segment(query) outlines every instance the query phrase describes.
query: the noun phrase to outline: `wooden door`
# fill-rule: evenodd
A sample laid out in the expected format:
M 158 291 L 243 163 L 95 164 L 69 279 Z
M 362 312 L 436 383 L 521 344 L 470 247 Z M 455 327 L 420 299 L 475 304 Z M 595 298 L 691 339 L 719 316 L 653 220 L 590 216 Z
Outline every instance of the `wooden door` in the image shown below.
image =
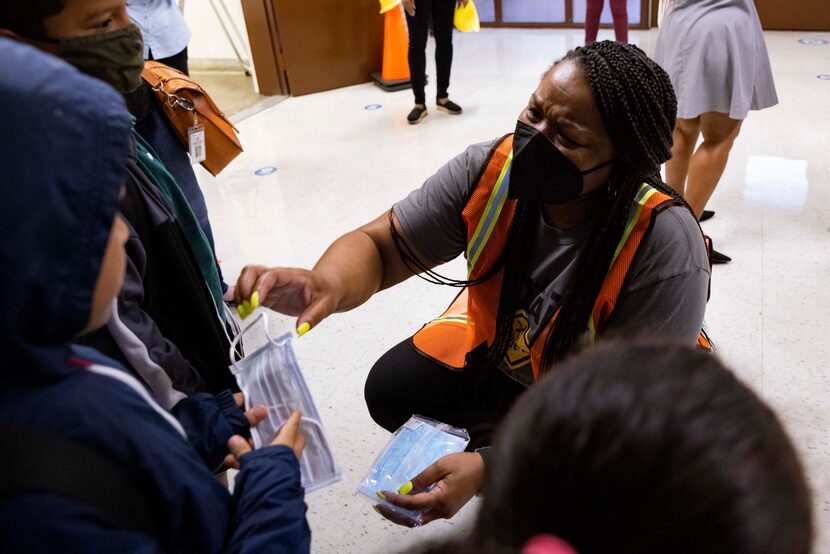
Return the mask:
M 826 0 L 793 0 L 782 4 L 781 0 L 754 0 L 762 26 L 766 30 L 792 30 L 815 31 L 830 31 L 830 3 Z
M 284 69 L 284 64 L 273 6 L 268 0 L 242 0 L 241 4 L 245 21 L 257 83 L 260 94 L 269 96 L 290 94 L 289 88 Z
M 286 94 L 297 96 L 371 81 L 372 72 L 381 71 L 383 42 L 383 16 L 379 14 L 378 0 L 242 0 L 258 84 L 262 93 L 267 95 Z
M 383 16 L 379 14 L 378 0 L 271 0 L 274 8 L 288 86 L 292 95 L 297 96 L 370 81 L 372 72 L 380 71 L 382 64 L 383 32 Z

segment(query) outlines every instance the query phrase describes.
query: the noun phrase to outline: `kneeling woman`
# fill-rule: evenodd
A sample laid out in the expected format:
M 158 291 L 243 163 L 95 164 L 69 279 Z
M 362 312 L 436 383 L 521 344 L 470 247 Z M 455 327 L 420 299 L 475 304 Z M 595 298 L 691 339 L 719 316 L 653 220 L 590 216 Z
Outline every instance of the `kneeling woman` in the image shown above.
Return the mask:
M 246 266 L 237 285 L 237 302 L 255 296 L 267 307 L 298 317 L 298 331 L 303 332 L 334 312 L 352 310 L 380 290 L 390 287 L 417 273 L 430 280 L 461 287 L 462 291 L 445 313 L 384 355 L 372 368 L 365 387 L 367 405 L 374 420 L 391 432 L 416 413 L 470 429 L 473 449 L 489 446 L 490 432 L 519 394 L 568 354 L 604 336 L 649 336 L 658 340 L 694 344 L 700 332 L 708 291 L 709 263 L 703 236 L 691 210 L 659 177 L 660 165 L 670 157 L 677 102 L 667 74 L 637 47 L 606 41 L 573 50 L 551 67 L 520 113 L 515 132 L 495 141 L 473 145 L 441 169 L 422 186 L 377 219 L 335 241 L 312 270 Z M 452 515 L 481 487 L 485 455 L 471 452 L 445 457 L 401 489 L 409 495 L 388 495 L 389 501 L 425 511 L 424 521 Z M 469 275 L 465 282 L 443 278 L 431 269 L 464 253 Z M 418 492 L 435 482 L 440 484 L 429 492 Z

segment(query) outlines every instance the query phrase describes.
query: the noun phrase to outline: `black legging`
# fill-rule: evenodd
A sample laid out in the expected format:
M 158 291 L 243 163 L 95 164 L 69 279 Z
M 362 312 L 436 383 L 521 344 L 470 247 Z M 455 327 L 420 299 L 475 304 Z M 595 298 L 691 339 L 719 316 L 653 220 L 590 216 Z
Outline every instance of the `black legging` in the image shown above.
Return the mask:
M 437 93 L 437 99 L 447 98 L 453 53 L 452 39 L 454 10 L 456 4 L 455 0 L 415 0 L 415 16 L 411 17 L 407 12 L 406 17 L 409 33 L 409 42 L 408 59 L 410 70 L 412 87 L 415 97 L 415 104 L 425 104 L 426 66 L 426 48 L 430 19 L 432 20 L 436 45 Z
M 188 50 L 186 46 L 183 50 L 178 53 L 166 58 L 162 58 L 155 60 L 180 71 L 186 75 L 189 75 L 188 58 Z M 150 51 L 150 60 L 154 59 L 152 51 Z
M 469 367 L 464 371 L 452 371 L 428 359 L 415 350 L 411 338 L 398 344 L 382 356 L 371 369 L 366 381 L 364 393 L 368 409 L 374 421 L 391 432 L 395 431 L 414 414 L 425 416 L 454 426 L 466 428 L 472 437 L 468 450 L 489 445 L 493 430 L 525 388 L 497 370 L 486 370 Z

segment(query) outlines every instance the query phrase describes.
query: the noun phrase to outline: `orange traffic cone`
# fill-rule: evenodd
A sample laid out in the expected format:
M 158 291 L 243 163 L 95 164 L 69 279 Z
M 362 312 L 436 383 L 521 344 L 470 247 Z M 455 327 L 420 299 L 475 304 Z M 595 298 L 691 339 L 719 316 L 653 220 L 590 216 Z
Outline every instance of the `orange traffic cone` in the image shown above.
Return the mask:
M 390 9 L 384 13 L 384 36 L 382 73 L 373 73 L 376 84 L 387 91 L 403 90 L 410 87 L 410 72 L 408 62 L 408 35 L 401 7 L 397 5 L 395 9 Z

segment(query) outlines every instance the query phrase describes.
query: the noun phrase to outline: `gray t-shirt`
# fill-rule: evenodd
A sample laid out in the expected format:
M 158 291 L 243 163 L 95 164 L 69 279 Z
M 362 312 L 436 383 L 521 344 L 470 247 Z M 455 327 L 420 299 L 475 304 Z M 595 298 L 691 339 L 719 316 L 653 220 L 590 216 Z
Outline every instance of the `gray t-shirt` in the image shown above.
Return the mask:
M 705 246 L 695 218 L 685 207 L 675 206 L 661 212 L 655 219 L 654 225 L 636 257 L 615 308 L 603 332 L 604 337 L 644 338 L 694 345 L 702 324 L 708 292 L 709 268 Z M 462 212 L 495 140 L 469 146 L 465 152 L 452 159 L 420 187 L 396 204 L 393 209 L 406 235 L 421 253 L 436 262 L 450 261 L 465 251 L 467 238 Z M 558 305 L 579 256 L 592 230 L 593 221 L 572 229 L 560 230 L 547 225 L 541 215 L 532 249 L 529 281 L 525 284 L 531 304 L 525 309 L 531 345 L 547 314 Z M 532 383 L 528 360 L 515 360 L 505 370 L 511 377 L 527 385 Z

